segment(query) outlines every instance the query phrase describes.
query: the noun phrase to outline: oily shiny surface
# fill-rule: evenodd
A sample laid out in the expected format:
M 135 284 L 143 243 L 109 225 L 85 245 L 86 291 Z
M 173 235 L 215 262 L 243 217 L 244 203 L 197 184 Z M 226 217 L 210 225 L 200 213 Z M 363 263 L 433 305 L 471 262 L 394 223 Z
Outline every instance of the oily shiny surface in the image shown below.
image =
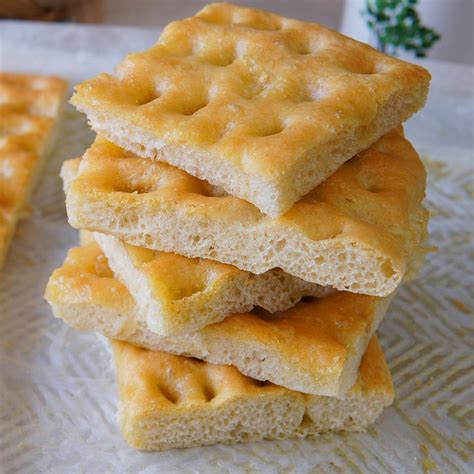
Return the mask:
M 126 312 L 133 311 L 135 303 L 125 286 L 115 278 L 107 263 L 107 260 L 96 243 L 92 242 L 82 247 L 69 249 L 65 263 L 53 272 L 46 288 L 46 300 L 61 303 L 67 302 L 71 303 L 89 301 L 93 304 L 102 305 Z
M 212 4 L 193 17 L 171 23 L 164 31 L 156 45 L 147 51 L 129 55 L 118 67 L 115 76 L 104 74 L 79 85 L 72 101 L 81 111 L 96 111 L 150 131 L 156 139 L 172 144 L 183 144 L 191 148 L 208 149 L 220 160 L 231 160 L 235 169 L 252 174 L 278 177 L 285 174 L 311 149 L 335 139 L 344 127 L 369 123 L 393 93 L 400 90 L 407 91 L 428 81 L 429 75 L 423 68 L 388 57 L 371 48 L 318 25 L 285 18 L 270 13 L 227 4 Z M 101 128 L 109 128 L 104 122 Z
M 0 439 L 8 447 L 3 464 L 7 471 L 24 471 L 26 465 L 37 472 L 70 472 L 76 469 L 86 472 L 155 471 L 167 472 L 217 469 L 236 474 L 248 465 L 261 472 L 283 471 L 297 464 L 304 471 L 361 473 L 369 467 L 378 472 L 422 472 L 424 466 L 433 465 L 441 472 L 468 472 L 473 461 L 468 415 L 472 398 L 473 374 L 471 370 L 472 349 L 469 336 L 473 329 L 470 277 L 473 263 L 471 220 L 465 218 L 472 210 L 472 176 L 470 136 L 471 110 L 470 104 L 472 68 L 427 61 L 434 77 L 429 105 L 408 124 L 407 133 L 424 159 L 429 178 L 427 207 L 433 212 L 430 221 L 431 245 L 439 246 L 439 251 L 429 255 L 418 279 L 402 286 L 379 330 L 379 337 L 392 370 L 397 393 L 396 401 L 366 433 L 328 434 L 313 441 L 275 441 L 160 453 L 145 453 L 130 449 L 117 429 L 116 415 L 117 387 L 109 356 L 93 333 L 78 332 L 65 326 L 62 321 L 52 317 L 49 305 L 40 303 L 38 298 L 52 269 L 60 265 L 70 247 L 77 245 L 77 231 L 68 225 L 64 210 L 64 196 L 57 176 L 63 157 L 79 156 L 93 138 L 83 115 L 70 110 L 65 116 L 64 126 L 56 152 L 48 162 L 44 180 L 35 198 L 36 213 L 24 223 L 24 238 L 18 238 L 0 282 L 2 386 L 0 402 L 3 415 Z M 117 64 L 117 52 L 145 49 L 157 36 L 156 29 L 113 28 L 107 25 L 51 24 L 28 22 L 2 22 L 3 58 L 10 71 L 28 67 L 43 73 L 54 71 L 75 83 Z M 23 54 L 19 54 L 17 44 L 23 40 Z

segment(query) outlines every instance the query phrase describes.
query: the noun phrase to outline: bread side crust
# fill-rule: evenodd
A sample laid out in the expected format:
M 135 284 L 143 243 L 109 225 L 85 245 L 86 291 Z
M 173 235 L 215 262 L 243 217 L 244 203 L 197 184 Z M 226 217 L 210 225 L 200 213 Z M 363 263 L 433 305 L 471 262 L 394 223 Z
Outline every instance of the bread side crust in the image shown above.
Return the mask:
M 362 431 L 378 417 L 384 408 L 393 402 L 393 389 L 390 373 L 377 340 L 373 337 L 362 361 L 357 381 L 346 397 L 340 400 L 329 397 L 306 395 L 267 383 L 259 383 L 242 375 L 234 367 L 220 366 L 159 352 L 151 352 L 116 341 L 112 342 L 119 389 L 119 424 L 128 443 L 135 448 L 147 450 L 159 450 L 197 446 L 219 443 L 227 444 L 265 439 L 279 439 L 299 437 L 313 437 L 326 431 Z

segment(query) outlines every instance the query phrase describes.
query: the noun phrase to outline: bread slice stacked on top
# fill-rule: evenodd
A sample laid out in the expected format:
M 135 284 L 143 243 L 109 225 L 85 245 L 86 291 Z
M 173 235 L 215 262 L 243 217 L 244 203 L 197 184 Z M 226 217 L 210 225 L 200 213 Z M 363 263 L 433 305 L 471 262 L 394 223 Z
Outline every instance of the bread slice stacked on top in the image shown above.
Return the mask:
M 167 25 L 157 44 L 147 51 L 129 55 L 112 75 L 104 74 L 78 85 L 72 103 L 86 114 L 98 137 L 82 157 L 66 161 L 62 169 L 69 222 L 81 231 L 81 246 L 70 251 L 63 265 L 52 274 L 45 293 L 56 315 L 76 329 L 96 331 L 112 339 L 119 387 L 119 423 L 126 439 L 135 448 L 154 450 L 254 440 L 309 436 L 329 430 L 364 430 L 393 400 L 392 378 L 374 334 L 400 282 L 415 275 L 423 260 L 428 216 L 422 205 L 425 192 L 425 171 L 418 155 L 404 135 L 401 124 L 425 104 L 430 77 L 424 69 L 387 56 L 324 27 L 230 4 L 211 4 L 190 18 Z

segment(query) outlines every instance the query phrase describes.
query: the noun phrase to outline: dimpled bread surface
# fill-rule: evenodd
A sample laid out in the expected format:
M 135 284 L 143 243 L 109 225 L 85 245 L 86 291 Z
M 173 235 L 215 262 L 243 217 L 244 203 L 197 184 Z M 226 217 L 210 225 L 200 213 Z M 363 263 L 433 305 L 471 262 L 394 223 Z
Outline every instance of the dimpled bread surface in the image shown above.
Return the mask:
M 113 341 L 112 345 L 116 366 L 119 391 L 119 424 L 127 442 L 135 448 L 147 450 L 159 450 L 197 446 L 219 443 L 229 443 L 308 436 L 313 436 L 321 432 L 338 430 L 361 431 L 374 422 L 385 406 L 393 402 L 393 391 L 390 373 L 378 342 L 374 336 L 362 361 L 357 381 L 344 400 L 298 393 L 269 383 L 258 382 L 242 375 L 233 367 L 215 365 L 193 359 L 137 348 L 123 342 Z
M 0 72 L 0 269 L 2 268 L 10 242 L 13 236 L 17 221 L 27 210 L 27 202 L 40 173 L 45 158 L 53 144 L 55 137 L 54 129 L 64 102 L 68 83 L 62 79 L 48 76 L 28 75 Z
M 130 244 L 157 250 L 220 261 L 257 274 L 276 268 L 303 280 L 338 289 L 383 297 L 393 292 L 407 272 L 414 273 L 425 255 L 421 245 L 426 236 L 428 213 L 422 206 L 425 191 L 426 175 L 423 165 L 416 152 L 398 127 L 376 143 L 346 163 L 333 175 L 298 202 L 282 217 L 272 220 L 248 202 L 222 193 L 222 191 L 167 164 L 139 158 L 99 137 L 80 161 L 74 160 L 64 163 L 62 174 L 65 181 L 67 211 L 70 223 L 75 227 L 112 235 Z
M 55 270 L 48 283 L 45 296 L 53 308 L 54 314 L 76 329 L 96 331 L 110 338 L 122 340 L 149 349 L 194 357 L 218 364 L 234 365 L 244 374 L 259 380 L 268 380 L 278 385 L 302 392 L 330 396 L 343 397 L 355 381 L 361 358 L 388 306 L 391 297 L 381 298 L 345 292 L 335 292 L 320 298 L 311 298 L 286 311 L 272 314 L 258 308 L 254 312 L 229 315 L 226 319 L 189 334 L 174 336 L 160 336 L 150 330 L 145 319 L 125 286 L 116 279 L 107 264 L 107 260 L 96 243 L 90 243 L 81 248 L 71 249 L 62 267 Z
M 102 74 L 77 86 L 72 102 L 78 109 L 86 113 L 94 130 L 113 142 L 142 156 L 168 162 L 199 178 L 220 186 L 230 194 L 248 201 L 273 218 L 282 215 L 299 199 L 328 177 L 346 161 L 408 118 L 425 104 L 430 76 L 425 69 L 385 55 L 368 46 L 320 26 L 230 4 L 210 4 L 195 16 L 168 24 L 156 45 L 146 51 L 129 55 L 118 67 L 114 75 Z
M 272 313 L 293 307 L 303 296 L 323 296 L 332 290 L 313 283 L 309 283 L 276 269 L 257 275 L 240 270 L 235 267 L 206 259 L 194 259 L 171 253 L 166 253 L 128 245 L 113 236 L 95 233 L 95 238 L 101 247 L 115 275 L 126 285 L 136 302 L 151 331 L 164 335 L 187 333 L 200 329 L 205 326 L 222 320 L 230 314 L 251 311 L 254 306 L 259 306 Z

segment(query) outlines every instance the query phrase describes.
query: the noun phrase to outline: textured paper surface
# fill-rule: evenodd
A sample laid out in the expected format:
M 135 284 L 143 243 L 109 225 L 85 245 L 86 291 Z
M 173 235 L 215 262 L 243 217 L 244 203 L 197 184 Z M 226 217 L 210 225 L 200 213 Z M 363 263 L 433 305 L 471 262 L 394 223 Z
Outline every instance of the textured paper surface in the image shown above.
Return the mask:
M 365 434 L 324 435 L 313 441 L 269 442 L 179 450 L 162 453 L 141 453 L 128 448 L 115 425 L 116 389 L 110 358 L 95 335 L 76 332 L 54 318 L 41 296 L 50 272 L 62 262 L 68 248 L 77 243 L 77 232 L 67 225 L 58 171 L 62 160 L 80 155 L 93 138 L 83 117 L 68 107 L 59 143 L 32 200 L 32 215 L 21 223 L 0 280 L 0 472 L 15 473 L 84 473 L 287 472 L 472 472 L 474 468 L 469 441 L 473 412 L 473 262 L 473 181 L 471 68 L 433 64 L 434 82 L 429 105 L 407 126 L 407 133 L 427 160 L 429 183 L 427 205 L 433 212 L 430 244 L 440 247 L 438 252 L 430 255 L 419 279 L 401 289 L 379 330 L 380 338 L 393 373 L 398 399 Z M 65 26 L 26 26 L 6 22 L 1 29 L 0 65 L 2 69 L 60 74 L 75 82 L 112 67 L 126 51 L 147 47 L 157 36 L 157 32 L 117 28 Z

